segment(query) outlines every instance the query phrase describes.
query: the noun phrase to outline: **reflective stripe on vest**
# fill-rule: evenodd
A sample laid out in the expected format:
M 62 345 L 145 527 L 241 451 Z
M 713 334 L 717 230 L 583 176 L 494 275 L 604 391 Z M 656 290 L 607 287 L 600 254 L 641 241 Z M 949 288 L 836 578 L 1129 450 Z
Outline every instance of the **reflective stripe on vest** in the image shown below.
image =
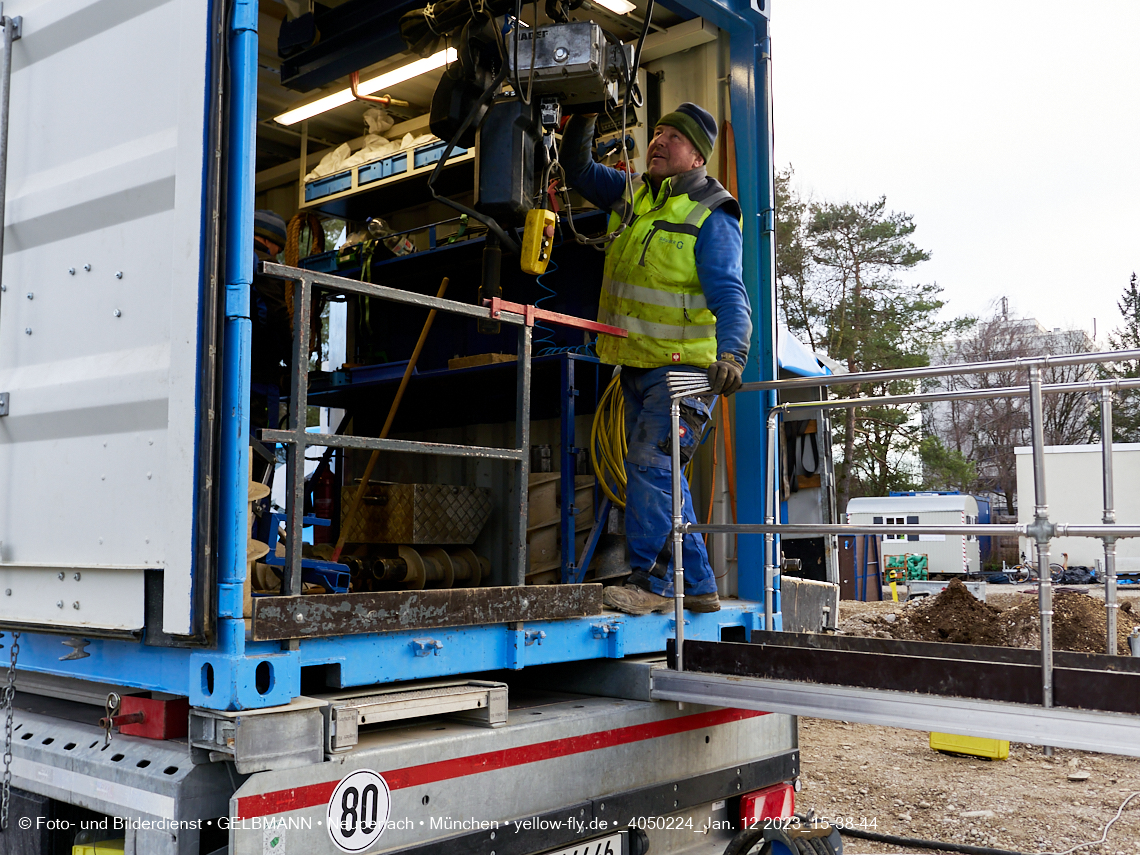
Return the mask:
M 731 196 L 713 181 L 698 199 L 687 193 L 671 194 L 673 179 L 665 179 L 655 200 L 648 185 L 639 179 L 634 186 L 631 223 L 607 248 L 598 321 L 624 328 L 630 334 L 624 339 L 599 334 L 597 352 L 603 362 L 647 368 L 680 363 L 706 367 L 716 360 L 716 319 L 708 307 L 696 272 L 695 245 L 701 227 L 713 209 Z M 610 230 L 615 229 L 629 203 L 624 197 L 611 208 Z

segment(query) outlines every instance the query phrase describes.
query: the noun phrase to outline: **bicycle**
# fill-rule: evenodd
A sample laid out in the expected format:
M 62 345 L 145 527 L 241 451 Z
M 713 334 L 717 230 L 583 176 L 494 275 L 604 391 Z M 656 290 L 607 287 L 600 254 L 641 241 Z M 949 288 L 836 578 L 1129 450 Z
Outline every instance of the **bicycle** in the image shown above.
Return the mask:
M 1011 567 L 1006 567 L 1003 561 L 1003 571 L 1012 583 L 1019 584 L 1039 580 L 1038 568 L 1036 564 L 1027 561 L 1025 554 L 1021 552 L 1020 563 Z M 1065 564 L 1057 563 L 1049 563 L 1050 578 L 1052 582 L 1060 582 L 1066 570 Z M 1067 563 L 1067 554 L 1063 554 L 1065 558 Z

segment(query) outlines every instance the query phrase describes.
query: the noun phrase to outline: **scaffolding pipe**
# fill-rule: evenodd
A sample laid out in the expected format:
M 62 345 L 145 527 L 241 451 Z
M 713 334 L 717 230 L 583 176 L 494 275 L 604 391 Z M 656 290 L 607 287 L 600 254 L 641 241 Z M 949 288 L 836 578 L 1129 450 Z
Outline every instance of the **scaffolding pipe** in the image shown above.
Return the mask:
M 1114 504 L 1113 473 L 1112 464 L 1113 456 L 1113 404 L 1111 391 L 1106 388 L 1101 390 L 1100 406 L 1104 508 L 1102 520 L 1105 525 L 1113 525 L 1116 520 Z M 1104 537 L 1105 568 L 1106 650 L 1107 655 L 1117 655 L 1117 609 L 1116 545 L 1114 537 Z
M 1037 548 L 1042 684 L 1042 703 L 1045 708 L 1053 707 L 1052 619 L 1053 613 L 1052 590 L 1049 563 L 1052 528 L 1049 523 L 1045 478 L 1043 420 L 1040 365 L 1031 365 L 1029 369 L 1030 411 L 1035 502 L 1033 533 Z
M 922 379 L 949 375 L 991 373 L 1030 368 L 1045 368 L 1097 363 L 1140 360 L 1140 349 L 1132 350 L 1017 358 L 1006 360 L 976 363 L 962 363 L 932 366 L 787 379 L 748 382 L 743 384 L 737 392 L 779 389 L 813 388 L 822 386 L 848 385 Z M 987 390 L 992 393 L 997 390 Z
M 766 522 L 773 528 L 765 533 L 764 587 L 765 629 L 769 631 L 774 630 L 774 579 L 777 568 L 775 555 L 776 543 L 776 523 L 780 500 L 779 481 L 777 463 L 777 420 L 781 409 L 771 408 L 767 418 L 767 473 L 765 482 L 770 492 L 767 507 Z
M 777 409 L 788 411 L 803 409 L 835 409 L 948 401 L 977 400 L 998 397 L 1028 397 L 1030 393 L 1029 386 L 1016 386 L 949 392 L 916 393 L 907 395 L 890 395 L 836 399 L 820 401 L 778 403 Z M 1058 394 L 1062 393 L 1118 391 L 1140 388 L 1140 378 L 1122 380 L 1094 381 L 1060 384 L 1041 384 L 1041 394 Z
M 683 670 L 684 608 L 683 529 L 683 515 L 682 470 L 680 454 L 680 413 L 681 397 L 672 397 L 670 405 L 672 499 L 672 542 L 674 566 L 675 648 L 675 666 L 678 671 Z

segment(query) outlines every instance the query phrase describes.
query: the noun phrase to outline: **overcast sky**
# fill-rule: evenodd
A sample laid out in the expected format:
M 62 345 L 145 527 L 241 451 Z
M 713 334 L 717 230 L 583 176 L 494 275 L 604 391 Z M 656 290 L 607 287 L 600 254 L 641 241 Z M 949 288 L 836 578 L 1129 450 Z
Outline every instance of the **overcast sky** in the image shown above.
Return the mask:
M 1016 315 L 1038 318 L 1045 327 L 1076 327 L 1092 332 L 1095 317 L 1099 339 L 1122 322 L 1116 303 L 1134 270 L 1140 271 L 1140 3 L 1135 0 L 993 0 L 953 3 L 924 0 L 779 0 L 771 5 L 776 166 L 794 165 L 801 193 L 832 201 L 872 200 L 885 193 L 889 208 L 912 214 L 918 227 L 913 239 L 933 257 L 903 278 L 940 284 L 950 314 L 986 314 L 989 301 L 1006 294 Z

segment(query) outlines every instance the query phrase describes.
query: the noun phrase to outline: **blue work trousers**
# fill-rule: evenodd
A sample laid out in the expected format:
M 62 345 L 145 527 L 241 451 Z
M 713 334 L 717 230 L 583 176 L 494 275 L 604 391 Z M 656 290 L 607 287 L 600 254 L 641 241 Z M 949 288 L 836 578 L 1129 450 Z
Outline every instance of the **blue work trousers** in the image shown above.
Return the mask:
M 627 478 L 625 524 L 632 574 L 629 581 L 658 595 L 672 597 L 674 592 L 674 570 L 672 556 L 672 505 L 670 399 L 665 376 L 670 371 L 685 370 L 704 373 L 702 369 L 689 366 L 668 366 L 655 369 L 621 368 L 628 447 L 625 464 Z M 716 592 L 716 582 L 702 537 L 696 534 L 687 534 L 683 541 L 683 564 L 686 593 L 696 595 Z M 682 398 L 681 453 L 683 463 L 691 458 L 700 442 L 711 414 L 710 409 L 715 397 Z M 697 522 L 687 481 L 682 477 L 683 517 L 686 522 Z

